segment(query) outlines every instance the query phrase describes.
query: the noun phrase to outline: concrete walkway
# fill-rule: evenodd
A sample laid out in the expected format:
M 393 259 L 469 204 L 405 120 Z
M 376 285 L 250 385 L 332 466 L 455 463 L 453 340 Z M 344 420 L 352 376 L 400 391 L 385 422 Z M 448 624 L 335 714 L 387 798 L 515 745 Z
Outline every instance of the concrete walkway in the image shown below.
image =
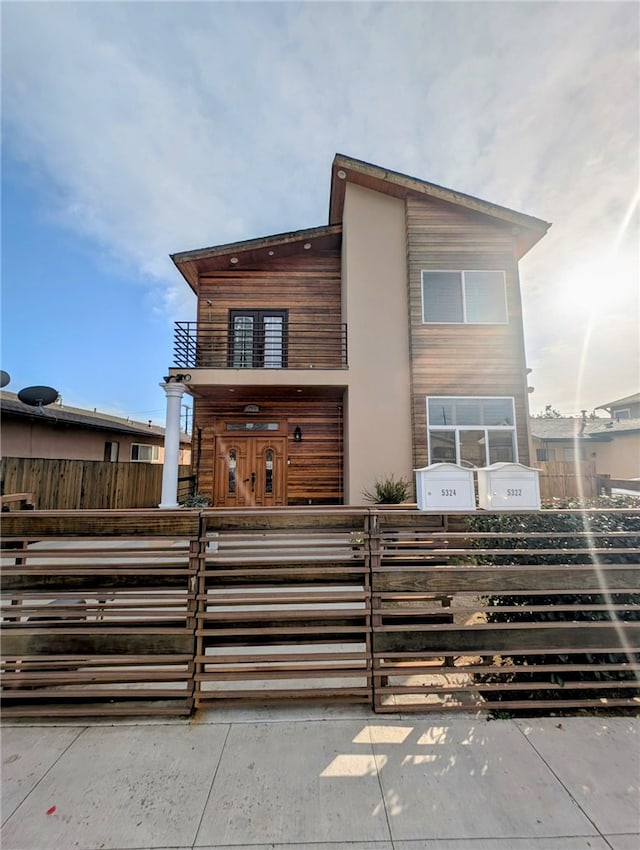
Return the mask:
M 630 717 L 600 718 L 587 717 L 489 721 L 474 715 L 379 715 L 357 708 L 218 710 L 199 714 L 196 720 L 149 721 L 6 723 L 2 730 L 2 827 L 0 841 L 3 850 L 53 850 L 213 848 L 301 850 L 516 850 L 636 850 L 640 849 L 639 782 L 640 777 L 639 720 Z

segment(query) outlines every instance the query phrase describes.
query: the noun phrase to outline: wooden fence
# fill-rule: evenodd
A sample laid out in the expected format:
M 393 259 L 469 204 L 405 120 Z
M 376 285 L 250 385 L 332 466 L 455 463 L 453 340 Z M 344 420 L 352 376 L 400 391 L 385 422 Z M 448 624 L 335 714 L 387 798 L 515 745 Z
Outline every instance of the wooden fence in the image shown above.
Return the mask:
M 195 510 L 142 512 L 9 513 L 3 516 L 3 545 L 13 547 L 3 556 L 2 585 L 2 693 L 4 716 L 155 714 L 189 714 L 193 703 L 193 645 L 199 516 Z
M 371 702 L 370 590 L 369 569 L 363 522 L 367 512 L 357 508 L 312 510 L 301 508 L 248 514 L 245 510 L 204 511 L 202 533 L 205 546 L 198 584 L 195 706 L 219 704 L 222 700 L 323 699 Z
M 373 697 L 376 712 L 498 709 L 546 711 L 559 708 L 640 706 L 640 512 L 564 511 L 506 515 L 476 514 L 484 531 L 469 530 L 479 525 L 450 520 L 445 531 L 427 530 L 418 515 L 371 512 L 371 550 Z
M 95 461 L 15 458 L 1 458 L 0 463 L 0 489 L 3 494 L 28 492 L 33 494 L 35 507 L 40 510 L 103 510 L 155 507 L 159 504 L 161 496 L 162 465 L 142 463 L 115 463 Z M 592 499 L 599 495 L 600 490 L 612 486 L 623 486 L 624 482 L 607 482 L 605 477 L 597 476 L 594 462 L 588 461 L 577 465 L 572 462 L 546 462 L 538 464 L 541 496 L 542 500 L 579 498 Z M 180 466 L 179 470 L 181 495 L 190 495 L 194 480 L 189 466 Z
M 157 507 L 161 500 L 162 464 L 49 459 L 35 458 L 1 458 L 0 463 L 0 485 L 3 494 L 26 492 L 32 493 L 36 509 L 41 510 L 101 510 Z M 190 466 L 181 466 L 179 470 L 179 476 L 187 476 L 190 472 Z
M 190 713 L 192 709 L 253 701 L 362 701 L 380 712 L 637 707 L 640 703 L 640 511 L 546 511 L 541 513 L 438 515 L 399 508 L 283 508 L 279 509 L 80 512 L 16 512 L 3 515 L 2 626 L 3 699 L 5 716 Z
M 591 461 L 569 462 L 537 462 L 534 466 L 540 470 L 539 478 L 541 499 L 546 502 L 555 499 L 595 499 L 599 494 L 595 462 Z

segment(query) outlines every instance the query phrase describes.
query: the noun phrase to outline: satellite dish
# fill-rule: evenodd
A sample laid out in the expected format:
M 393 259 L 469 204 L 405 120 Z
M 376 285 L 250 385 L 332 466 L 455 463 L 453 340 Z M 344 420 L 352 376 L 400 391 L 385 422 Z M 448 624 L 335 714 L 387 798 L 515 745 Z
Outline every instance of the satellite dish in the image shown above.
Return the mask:
M 10 383 L 10 374 L 3 370 L 0 370 L 0 388 L 3 388 Z
M 18 392 L 18 397 L 20 401 L 30 406 L 41 408 L 56 401 L 59 394 L 57 390 L 51 387 L 45 386 L 33 386 L 24 388 Z

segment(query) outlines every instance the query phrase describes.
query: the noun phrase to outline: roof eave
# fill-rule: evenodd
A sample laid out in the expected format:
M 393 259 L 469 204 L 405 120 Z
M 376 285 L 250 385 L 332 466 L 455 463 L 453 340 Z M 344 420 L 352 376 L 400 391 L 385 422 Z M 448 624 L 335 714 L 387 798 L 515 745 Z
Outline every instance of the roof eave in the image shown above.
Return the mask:
M 147 431 L 144 426 L 138 427 L 124 423 L 120 424 L 109 420 L 96 420 L 73 418 L 68 415 L 64 416 L 65 411 L 39 413 L 35 409 L 27 408 L 23 410 L 13 406 L 9 407 L 5 405 L 0 406 L 0 417 L 13 417 L 51 424 L 95 430 L 107 431 L 141 437 L 152 437 L 160 440 L 164 440 L 164 432 L 159 432 L 152 428 Z M 180 434 L 180 443 L 190 442 L 188 435 Z
M 600 405 L 595 408 L 597 410 L 601 409 L 609 411 L 613 408 L 618 407 L 623 407 L 626 405 L 632 405 L 640 402 L 640 393 L 635 393 L 628 396 Z
M 285 245 L 290 245 L 310 239 L 339 234 L 341 230 L 341 225 L 325 225 L 318 227 L 308 227 L 301 230 L 293 230 L 286 233 L 277 233 L 271 236 L 262 236 L 256 239 L 246 239 L 240 242 L 228 242 L 222 245 L 215 245 L 208 248 L 200 248 L 193 251 L 184 251 L 169 255 L 181 272 L 186 263 L 196 263 L 201 260 L 206 260 L 216 257 L 223 257 L 242 253 L 246 251 L 257 251 L 263 248 L 267 249 Z
M 336 154 L 332 167 L 329 216 L 329 224 L 335 224 L 342 220 L 345 193 L 347 182 L 367 184 L 374 190 L 401 197 L 411 193 L 425 196 L 488 216 L 518 229 L 519 233 L 514 233 L 519 259 L 523 256 L 545 235 L 551 224 L 545 221 L 484 200 L 397 172 L 340 154 Z

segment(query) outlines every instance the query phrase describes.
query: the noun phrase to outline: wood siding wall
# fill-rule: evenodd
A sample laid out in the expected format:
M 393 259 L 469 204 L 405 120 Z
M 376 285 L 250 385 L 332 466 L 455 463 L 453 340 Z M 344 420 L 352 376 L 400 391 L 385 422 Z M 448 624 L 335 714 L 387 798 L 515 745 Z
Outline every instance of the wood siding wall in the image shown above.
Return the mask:
M 324 322 L 341 323 L 342 310 L 340 250 L 336 249 L 273 258 L 268 265 L 248 265 L 236 270 L 210 272 L 199 276 L 198 322 L 227 323 L 230 310 L 287 309 L 290 328 L 297 322 L 318 326 Z M 343 495 L 342 478 L 343 449 L 342 444 L 342 404 L 335 401 L 309 400 L 296 397 L 295 389 L 277 401 L 269 388 L 257 387 L 250 400 L 260 405 L 260 414 L 253 419 L 272 421 L 286 420 L 288 437 L 287 500 L 289 505 L 341 503 Z M 244 404 L 236 401 L 222 402 L 197 397 L 194 401 L 194 470 L 198 476 L 198 491 L 214 498 L 215 424 L 226 418 L 242 416 Z M 291 355 L 288 364 L 290 368 L 307 368 L 307 358 L 295 363 Z M 292 441 L 296 425 L 303 430 L 303 442 Z M 340 344 L 337 340 L 336 362 L 340 362 Z M 300 352 L 300 346 L 291 344 L 291 350 Z
M 528 408 L 526 389 L 522 313 L 517 263 L 514 252 L 514 239 L 509 226 L 494 223 L 479 215 L 461 211 L 447 204 L 408 197 L 407 202 L 407 240 L 412 372 L 412 408 L 414 428 L 414 465 L 421 468 L 427 464 L 427 447 L 426 396 L 514 396 L 519 461 L 527 465 L 530 459 L 527 434 Z M 470 269 L 505 270 L 509 324 L 502 325 L 422 324 L 421 271 L 425 269 L 466 270 Z
M 288 368 L 307 368 L 309 358 L 304 355 L 303 341 L 292 338 L 296 323 L 310 323 L 310 327 L 324 323 L 340 324 L 341 320 L 341 271 L 340 254 L 338 250 L 275 258 L 266 266 L 244 266 L 236 271 L 222 271 L 203 274 L 200 278 L 198 309 L 198 323 L 228 323 L 230 310 L 257 310 L 261 309 L 288 310 L 290 354 Z M 341 341 L 336 337 L 335 344 L 336 363 L 340 363 Z
M 334 401 L 306 401 L 295 397 L 295 390 L 291 390 L 291 397 L 276 401 L 263 400 L 258 393 L 266 391 L 262 388 L 256 391 L 256 400 L 261 408 L 258 416 L 243 416 L 244 403 L 211 401 L 204 399 L 194 399 L 194 469 L 198 477 L 198 491 L 213 498 L 216 424 L 228 418 L 240 417 L 254 421 L 287 421 L 288 455 L 290 462 L 287 468 L 287 501 L 289 505 L 321 504 L 338 504 L 342 502 L 343 450 L 342 404 Z M 296 443 L 293 438 L 296 426 L 302 430 L 302 442 Z M 198 460 L 198 444 L 201 448 Z

